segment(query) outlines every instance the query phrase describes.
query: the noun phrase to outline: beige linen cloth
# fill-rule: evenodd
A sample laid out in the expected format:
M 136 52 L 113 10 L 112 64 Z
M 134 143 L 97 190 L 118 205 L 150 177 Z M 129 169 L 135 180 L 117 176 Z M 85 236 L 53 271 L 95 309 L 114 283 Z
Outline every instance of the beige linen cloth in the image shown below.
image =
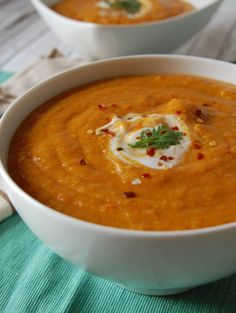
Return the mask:
M 37 83 L 49 77 L 68 69 L 82 65 L 87 63 L 93 60 L 88 59 L 74 58 L 63 57 L 57 50 L 53 50 L 50 54 L 37 60 L 23 71 L 17 74 L 6 82 L 0 86 L 0 117 L 4 112 L 11 104 L 14 100 L 22 94 L 28 89 Z M 13 214 L 14 210 L 11 205 L 5 193 L 0 176 L 0 222 Z

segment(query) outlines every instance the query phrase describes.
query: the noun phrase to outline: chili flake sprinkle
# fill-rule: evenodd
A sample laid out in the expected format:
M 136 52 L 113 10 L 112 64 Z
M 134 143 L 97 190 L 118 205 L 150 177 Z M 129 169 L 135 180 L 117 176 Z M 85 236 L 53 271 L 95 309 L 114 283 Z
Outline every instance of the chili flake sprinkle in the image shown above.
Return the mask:
M 198 153 L 197 155 L 197 159 L 200 160 L 204 159 L 204 155 L 202 153 Z
M 122 147 L 118 147 L 117 150 L 118 151 L 122 151 L 124 149 Z
M 112 137 L 116 136 L 114 135 L 116 134 L 108 129 L 101 129 L 101 131 L 111 136 Z
M 174 157 L 170 156 L 169 155 L 168 160 L 172 161 L 170 160 L 174 160 Z
M 143 176 L 141 177 L 146 178 L 150 178 L 152 176 L 148 173 L 145 173 L 141 175 Z
M 134 192 L 130 191 L 128 192 L 124 192 L 124 194 L 126 197 L 127 198 L 135 198 L 136 196 L 136 194 Z
M 201 118 L 202 118 L 202 111 L 200 109 L 196 109 L 195 113 L 196 117 Z
M 80 165 L 85 166 L 86 165 L 86 161 L 83 159 L 80 160 Z
M 167 162 L 168 162 L 168 157 L 164 155 L 163 154 L 160 158 L 160 160 Z
M 177 131 L 180 129 L 176 126 L 175 126 L 171 128 L 172 130 Z
M 178 115 L 179 115 L 183 112 L 181 110 L 177 110 L 176 113 Z
M 202 147 L 199 141 L 198 142 L 197 140 L 193 142 L 193 147 L 196 149 L 201 149 Z
M 155 155 L 155 148 L 149 148 L 146 150 L 146 154 L 150 156 L 151 157 Z
M 106 110 L 107 108 L 105 105 L 101 104 L 99 104 L 98 107 L 100 110 Z

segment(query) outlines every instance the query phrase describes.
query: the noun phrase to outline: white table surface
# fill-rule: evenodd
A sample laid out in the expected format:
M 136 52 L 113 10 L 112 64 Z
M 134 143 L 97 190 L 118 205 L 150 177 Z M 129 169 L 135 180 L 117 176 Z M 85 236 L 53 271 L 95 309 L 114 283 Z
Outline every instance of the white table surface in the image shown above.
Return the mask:
M 56 48 L 67 55 L 72 55 L 73 53 L 61 45 L 49 30 L 34 10 L 29 0 L 0 0 L 0 70 L 13 71 L 19 71 L 36 58 L 40 56 L 48 53 L 51 49 Z M 236 0 L 225 0 L 221 7 L 210 22 L 205 29 L 198 34 L 178 50 L 177 53 L 207 57 L 229 61 L 236 61 Z

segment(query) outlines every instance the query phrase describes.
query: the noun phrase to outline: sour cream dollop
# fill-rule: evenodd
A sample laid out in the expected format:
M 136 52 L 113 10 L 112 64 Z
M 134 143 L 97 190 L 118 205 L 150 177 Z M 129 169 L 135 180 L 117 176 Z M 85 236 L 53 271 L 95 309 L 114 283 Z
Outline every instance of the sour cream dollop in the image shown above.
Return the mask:
M 122 117 L 115 115 L 109 123 L 101 127 L 96 129 L 96 135 L 109 135 L 109 143 L 108 150 L 113 162 L 121 161 L 136 166 L 144 166 L 155 169 L 162 170 L 170 168 L 178 164 L 181 160 L 188 149 L 191 142 L 188 132 L 188 128 L 184 121 L 172 114 L 157 114 L 141 115 L 133 113 L 130 113 Z M 155 149 L 154 155 L 149 155 L 146 148 L 142 149 L 134 148 L 130 146 L 136 143 L 140 138 L 142 131 L 146 131 L 154 128 L 156 129 L 161 125 L 166 125 L 172 129 L 183 133 L 184 134 L 179 144 L 171 146 L 167 149 Z
M 152 4 L 150 0 L 139 0 L 139 1 L 141 5 L 140 9 L 137 13 L 131 14 L 127 12 L 124 11 L 126 10 L 122 10 L 122 13 L 127 15 L 128 18 L 133 19 L 141 17 L 145 15 L 149 11 L 152 9 Z M 102 9 L 100 13 L 102 15 L 104 15 L 104 13 L 110 13 L 110 6 L 108 2 L 106 1 L 99 1 L 97 4 L 97 6 L 101 9 Z M 112 13 L 113 16 L 118 15 L 120 14 L 119 10 L 113 10 Z

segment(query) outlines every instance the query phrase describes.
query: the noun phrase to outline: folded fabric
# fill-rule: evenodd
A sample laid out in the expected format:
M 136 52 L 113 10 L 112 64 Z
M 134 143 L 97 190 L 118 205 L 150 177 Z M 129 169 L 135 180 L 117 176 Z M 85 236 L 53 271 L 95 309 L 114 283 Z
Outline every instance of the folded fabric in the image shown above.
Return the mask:
M 60 54 L 57 50 L 53 50 L 48 56 L 40 58 L 33 63 L 21 72 L 17 74 L 6 82 L 1 85 L 0 90 L 0 115 L 3 114 L 7 107 L 11 104 L 14 99 L 18 97 L 22 94 L 28 89 L 37 83 L 49 77 L 71 68 L 88 63 L 92 59 L 71 58 L 65 57 Z
M 223 280 L 194 289 L 182 294 L 165 297 L 159 297 L 147 296 L 130 292 L 118 286 L 114 283 L 97 277 L 85 272 L 79 267 L 73 265 L 58 256 L 41 243 L 17 215 L 1 223 L 0 232 L 0 313 L 7 313 L 236 313 L 236 274 Z
M 72 58 L 64 57 L 56 50 L 52 50 L 48 55 L 37 60 L 21 72 L 15 75 L 9 79 L 0 86 L 0 117 L 14 100 L 21 95 L 28 89 L 34 85 L 47 78 L 71 68 L 76 67 L 88 63 L 92 59 Z M 3 192 L 3 188 L 0 176 L 0 222 L 10 216 L 14 212 L 6 196 Z M 4 77 L 7 78 L 10 76 L 5 74 Z

